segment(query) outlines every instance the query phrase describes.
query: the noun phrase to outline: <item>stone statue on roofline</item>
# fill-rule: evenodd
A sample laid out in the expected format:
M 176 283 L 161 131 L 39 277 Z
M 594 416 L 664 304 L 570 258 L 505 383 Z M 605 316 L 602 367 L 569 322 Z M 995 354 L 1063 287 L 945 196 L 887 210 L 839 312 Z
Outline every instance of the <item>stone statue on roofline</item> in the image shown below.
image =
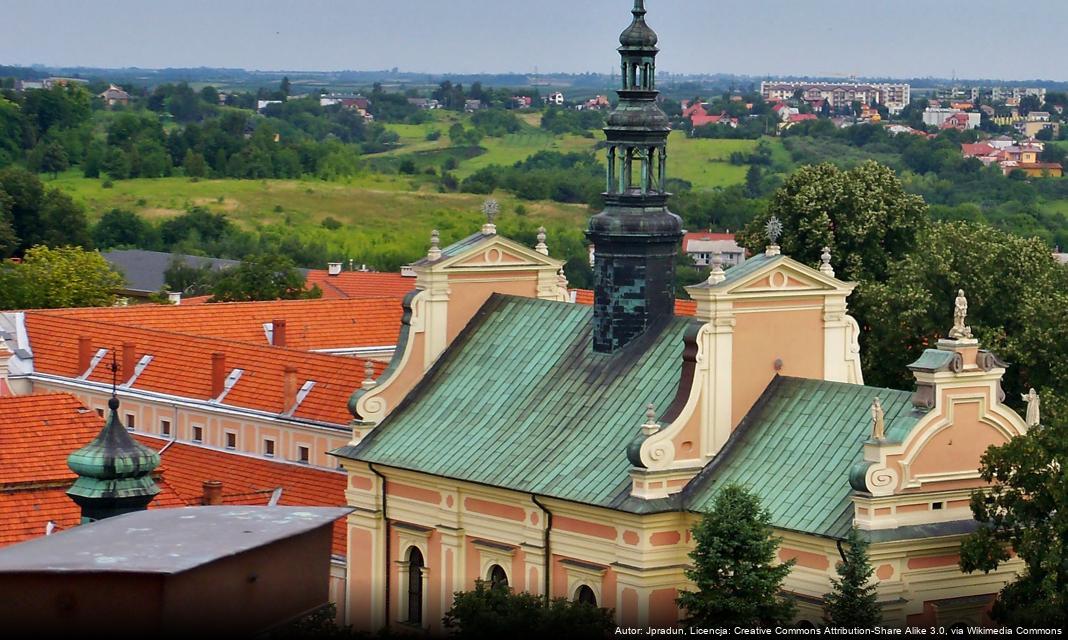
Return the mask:
M 876 396 L 873 401 L 871 408 L 872 422 L 872 438 L 876 440 L 883 440 L 886 438 L 885 431 L 885 414 L 880 398 Z
M 952 339 L 957 340 L 972 339 L 972 332 L 970 327 L 966 325 L 966 318 L 968 310 L 968 302 L 962 289 L 958 291 L 954 306 L 954 324 L 948 335 Z
M 1039 396 L 1034 388 L 1030 388 L 1029 393 L 1022 395 L 1022 399 L 1027 405 L 1025 417 L 1025 421 L 1029 428 L 1040 424 L 1040 405 L 1041 401 Z

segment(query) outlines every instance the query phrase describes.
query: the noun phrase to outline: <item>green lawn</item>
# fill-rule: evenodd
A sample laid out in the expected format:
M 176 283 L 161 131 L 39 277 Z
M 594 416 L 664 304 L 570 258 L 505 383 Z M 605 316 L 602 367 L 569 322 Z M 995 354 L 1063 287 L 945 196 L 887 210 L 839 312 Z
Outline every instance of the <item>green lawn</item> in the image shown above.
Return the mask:
M 190 206 L 200 206 L 225 214 L 245 229 L 298 235 L 303 238 L 321 240 L 329 248 L 357 258 L 395 252 L 405 261 L 417 259 L 425 251 L 431 229 L 440 229 L 443 243 L 453 242 L 478 230 L 484 219 L 479 209 L 487 196 L 416 190 L 409 178 L 369 174 L 343 182 L 312 180 L 202 180 L 194 182 L 186 178 L 135 179 L 115 181 L 112 188 L 103 188 L 102 181 L 84 178 L 72 171 L 45 183 L 62 189 L 85 206 L 92 221 L 111 208 L 125 208 L 156 221 L 181 214 Z M 572 242 L 581 242 L 580 236 L 590 212 L 585 206 L 545 202 L 522 202 L 507 193 L 496 193 L 502 209 L 498 221 L 502 234 L 532 236 L 537 226 L 546 225 L 551 235 L 566 234 Z M 342 227 L 334 232 L 320 226 L 327 216 L 342 221 Z M 520 203 L 526 213 L 516 213 Z

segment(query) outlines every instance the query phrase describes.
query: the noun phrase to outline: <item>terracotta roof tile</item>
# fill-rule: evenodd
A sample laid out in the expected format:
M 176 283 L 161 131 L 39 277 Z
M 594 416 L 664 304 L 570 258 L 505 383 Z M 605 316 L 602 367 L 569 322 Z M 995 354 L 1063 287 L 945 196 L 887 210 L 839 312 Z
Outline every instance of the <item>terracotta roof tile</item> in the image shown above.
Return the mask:
M 43 535 L 48 521 L 54 522 L 58 530 L 78 526 L 81 509 L 65 494 L 76 476 L 65 466 L 68 454 L 95 438 L 103 426 L 103 420 L 69 394 L 43 394 L 0 398 L 0 547 Z M 224 504 L 266 505 L 275 488 L 283 488 L 279 504 L 289 506 L 344 506 L 347 477 L 344 473 L 267 460 L 174 442 L 161 456 L 162 463 L 154 475 L 161 490 L 148 508 L 173 508 L 200 504 L 204 480 L 223 481 Z M 334 554 L 345 555 L 345 528 L 342 520 L 334 528 Z M 137 434 L 137 440 L 158 451 L 169 441 Z
M 694 316 L 696 313 L 696 301 L 677 299 L 675 302 L 675 315 L 680 316 Z M 575 303 L 589 305 L 594 305 L 594 293 L 592 290 L 578 289 L 574 291 L 576 295 Z
M 187 505 L 200 504 L 203 493 L 203 483 L 212 479 L 223 483 L 223 503 L 239 505 L 266 505 L 275 489 L 282 488 L 278 504 L 284 506 L 346 506 L 347 474 L 297 464 L 275 461 L 178 442 L 173 442 L 161 455 L 163 475 L 166 482 Z M 345 523 L 343 518 L 334 525 L 334 554 L 346 555 Z M 136 440 L 159 451 L 171 441 L 138 434 Z
M 49 310 L 41 313 L 198 335 L 263 345 L 269 344 L 264 324 L 279 320 L 286 320 L 286 348 L 306 350 L 391 346 L 396 344 L 403 312 L 401 301 L 394 297 L 379 298 L 310 300 L 204 304 L 158 305 L 151 304 L 128 306 Z
M 344 271 L 335 276 L 330 276 L 326 270 L 310 270 L 306 277 L 306 285 L 309 289 L 317 284 L 323 293 L 323 299 L 335 299 L 385 297 L 402 298 L 415 287 L 415 278 L 402 276 L 398 273 L 385 273 L 350 271 Z
M 345 426 L 352 419 L 347 409 L 348 399 L 365 377 L 364 359 L 304 352 L 276 347 L 258 346 L 224 340 L 66 317 L 47 313 L 27 312 L 25 319 L 36 372 L 74 378 L 82 374 L 78 369 L 78 337 L 90 337 L 93 352 L 105 347 L 109 359 L 113 350 L 121 363 L 123 343 L 133 343 L 136 358 L 151 354 L 152 359 L 132 385 L 132 389 L 174 395 L 204 401 L 212 399 L 212 353 L 224 352 L 226 374 L 238 368 L 244 371 L 220 404 L 280 414 L 292 408 L 284 406 L 285 367 L 295 367 L 297 371 L 296 385 L 298 389 L 307 381 L 315 381 L 314 385 L 293 414 L 295 418 Z M 111 374 L 102 362 L 87 379 L 102 384 L 111 384 Z M 374 361 L 373 369 L 377 378 L 386 365 Z M 120 371 L 120 381 L 129 377 Z

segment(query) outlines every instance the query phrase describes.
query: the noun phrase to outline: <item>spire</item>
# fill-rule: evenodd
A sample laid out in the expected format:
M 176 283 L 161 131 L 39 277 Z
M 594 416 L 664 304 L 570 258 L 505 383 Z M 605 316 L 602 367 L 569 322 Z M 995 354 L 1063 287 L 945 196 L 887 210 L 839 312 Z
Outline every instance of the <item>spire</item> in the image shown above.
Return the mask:
M 643 0 L 635 0 L 631 24 L 621 33 L 619 52 L 621 59 L 622 79 L 617 108 L 608 116 L 605 129 L 607 148 L 607 173 L 604 211 L 590 219 L 587 237 L 596 248 L 594 269 L 595 287 L 593 344 L 596 351 L 606 353 L 617 351 L 648 330 L 661 325 L 674 314 L 674 265 L 681 234 L 681 220 L 667 209 L 666 169 L 669 120 L 656 103 L 655 65 L 658 37 L 645 21 L 646 12 Z
M 82 509 L 82 524 L 126 513 L 145 509 L 159 490 L 150 474 L 161 463 L 158 453 L 136 442 L 121 423 L 118 416 L 119 401 L 115 394 L 118 367 L 113 361 L 111 365 L 113 376 L 113 394 L 108 403 L 109 413 L 105 426 L 93 441 L 68 456 L 68 467 L 79 476 L 67 493 Z

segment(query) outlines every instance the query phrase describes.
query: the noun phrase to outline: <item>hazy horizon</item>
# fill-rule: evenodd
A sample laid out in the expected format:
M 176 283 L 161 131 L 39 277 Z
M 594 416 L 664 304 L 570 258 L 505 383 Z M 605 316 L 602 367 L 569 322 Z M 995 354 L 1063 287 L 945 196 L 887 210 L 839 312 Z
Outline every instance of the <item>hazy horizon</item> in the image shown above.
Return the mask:
M 619 61 L 613 51 L 619 32 L 627 25 L 632 0 L 588 0 L 582 3 L 546 0 L 534 5 L 507 0 L 398 1 L 385 5 L 365 1 L 312 0 L 299 4 L 278 0 L 215 2 L 188 0 L 181 12 L 140 0 L 100 0 L 91 4 L 66 0 L 8 0 L 6 10 L 9 25 L 0 44 L 0 64 L 112 68 L 236 68 L 261 71 L 399 70 L 412 73 L 447 74 L 610 73 Z M 1002 27 L 1020 19 L 1014 6 L 978 0 L 965 15 L 929 17 L 922 0 L 900 0 L 893 6 L 866 6 L 862 15 L 846 0 L 827 0 L 815 11 L 788 0 L 753 0 L 744 7 L 700 0 L 647 0 L 648 21 L 661 37 L 660 68 L 673 73 L 773 76 L 952 78 L 1066 81 L 1068 73 L 1060 61 L 1068 57 L 1068 40 L 1061 35 L 1068 24 L 1068 4 L 1060 0 L 1033 0 L 1027 15 L 1044 17 L 1028 24 L 1025 35 L 1002 35 Z

